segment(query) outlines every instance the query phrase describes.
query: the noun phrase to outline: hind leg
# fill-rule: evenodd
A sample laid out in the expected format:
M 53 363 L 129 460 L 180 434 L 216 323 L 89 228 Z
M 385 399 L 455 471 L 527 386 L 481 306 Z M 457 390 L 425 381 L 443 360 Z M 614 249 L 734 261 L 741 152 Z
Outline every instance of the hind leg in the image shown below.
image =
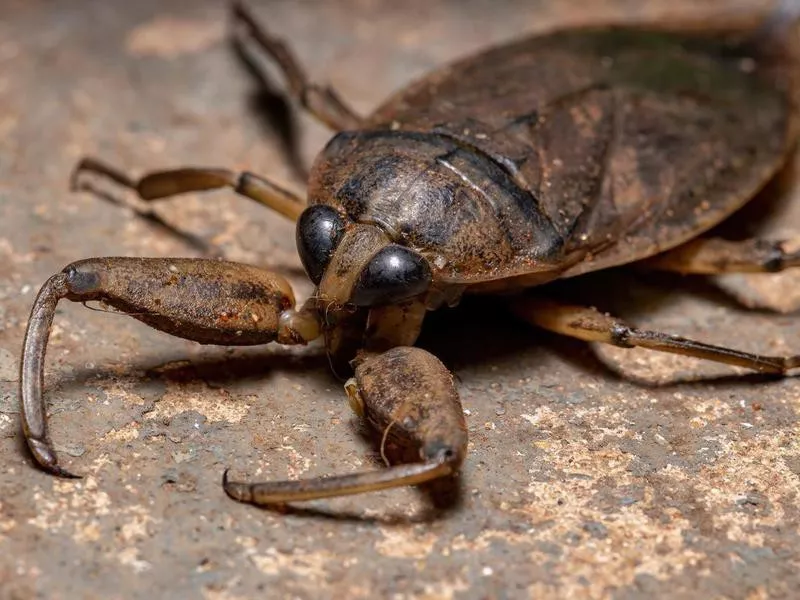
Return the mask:
M 758 273 L 772 273 L 795 267 L 800 266 L 800 240 L 772 241 L 756 238 L 740 241 L 730 241 L 718 238 L 699 238 L 640 263 L 646 268 L 687 274 Z
M 311 82 L 292 52 L 279 38 L 275 37 L 259 24 L 245 4 L 241 2 L 232 2 L 232 13 L 234 24 L 254 42 L 276 65 L 280 69 L 286 80 L 291 94 L 307 111 L 328 127 L 336 131 L 353 130 L 361 127 L 363 119 L 352 111 L 340 98 L 333 88 Z

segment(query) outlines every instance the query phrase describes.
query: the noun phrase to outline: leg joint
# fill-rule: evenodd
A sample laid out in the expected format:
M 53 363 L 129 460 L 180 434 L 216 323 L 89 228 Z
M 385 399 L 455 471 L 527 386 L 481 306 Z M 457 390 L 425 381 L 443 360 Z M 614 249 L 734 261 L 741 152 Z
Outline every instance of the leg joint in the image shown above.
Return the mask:
M 782 271 L 785 266 L 785 259 L 786 255 L 781 242 L 770 243 L 767 253 L 767 256 L 763 264 L 764 270 L 772 273 Z
M 630 327 L 619 322 L 615 322 L 610 329 L 610 340 L 613 345 L 624 348 L 633 348 L 635 345 L 630 342 L 630 338 L 633 331 Z
M 100 276 L 97 267 L 98 259 L 89 259 L 68 265 L 64 270 L 66 288 L 71 294 L 75 294 L 81 296 L 98 291 L 101 284 Z

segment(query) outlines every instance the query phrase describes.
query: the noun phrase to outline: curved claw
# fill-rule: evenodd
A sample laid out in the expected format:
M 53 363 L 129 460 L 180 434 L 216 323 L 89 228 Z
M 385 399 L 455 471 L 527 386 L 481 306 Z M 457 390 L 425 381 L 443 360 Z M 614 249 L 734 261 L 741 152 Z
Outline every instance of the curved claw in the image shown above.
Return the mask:
M 47 441 L 46 413 L 42 394 L 43 384 L 43 366 L 48 338 L 57 303 L 67 292 L 67 281 L 65 273 L 60 273 L 50 278 L 42 287 L 34 303 L 25 336 L 20 369 L 20 385 L 19 394 L 22 406 L 22 423 L 24 436 L 34 458 L 41 468 L 57 476 L 74 478 L 78 477 L 59 467 L 54 450 Z
M 56 456 L 53 450 L 47 442 L 43 440 L 32 438 L 28 438 L 27 443 L 31 453 L 40 467 L 49 473 L 56 476 L 69 479 L 81 479 L 83 476 L 69 472 L 58 464 Z
M 228 469 L 223 473 L 222 486 L 228 496 L 240 502 L 261 506 L 280 505 L 288 502 L 309 500 L 357 494 L 408 485 L 417 485 L 453 474 L 457 468 L 453 460 L 441 459 L 433 461 L 395 466 L 384 470 L 366 472 L 344 475 L 296 480 L 288 480 L 254 483 L 232 481 L 228 479 Z

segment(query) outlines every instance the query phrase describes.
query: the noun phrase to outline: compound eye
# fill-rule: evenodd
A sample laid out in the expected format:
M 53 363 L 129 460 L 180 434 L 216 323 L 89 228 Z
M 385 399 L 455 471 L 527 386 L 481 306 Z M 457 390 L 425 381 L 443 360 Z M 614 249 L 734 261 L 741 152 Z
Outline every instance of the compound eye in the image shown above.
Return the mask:
M 296 242 L 299 255 L 308 276 L 317 286 L 320 282 L 331 257 L 343 234 L 345 227 L 344 219 L 335 209 L 326 205 L 315 205 L 306 209 L 301 215 L 297 223 L 296 232 Z
M 371 258 L 368 264 L 362 271 L 353 290 L 351 301 L 354 305 L 364 307 L 395 303 L 420 295 L 427 290 L 431 282 L 431 270 L 426 260 L 419 254 L 403 246 L 392 244 L 383 248 Z

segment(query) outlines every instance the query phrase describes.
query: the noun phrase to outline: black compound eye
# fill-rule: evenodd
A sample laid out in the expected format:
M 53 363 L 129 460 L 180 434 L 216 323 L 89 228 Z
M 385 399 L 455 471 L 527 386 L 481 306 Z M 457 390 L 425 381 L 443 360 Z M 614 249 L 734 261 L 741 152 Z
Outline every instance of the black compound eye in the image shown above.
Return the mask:
M 306 209 L 301 215 L 297 223 L 296 232 L 296 242 L 299 255 L 308 276 L 315 284 L 319 284 L 335 249 L 344 231 L 345 226 L 343 217 L 332 207 L 325 205 L 315 205 Z
M 373 256 L 358 278 L 352 293 L 351 302 L 358 306 L 372 306 L 399 302 L 416 296 L 426 291 L 431 283 L 431 270 L 426 260 L 414 251 L 402 246 L 392 244 L 383 248 Z

